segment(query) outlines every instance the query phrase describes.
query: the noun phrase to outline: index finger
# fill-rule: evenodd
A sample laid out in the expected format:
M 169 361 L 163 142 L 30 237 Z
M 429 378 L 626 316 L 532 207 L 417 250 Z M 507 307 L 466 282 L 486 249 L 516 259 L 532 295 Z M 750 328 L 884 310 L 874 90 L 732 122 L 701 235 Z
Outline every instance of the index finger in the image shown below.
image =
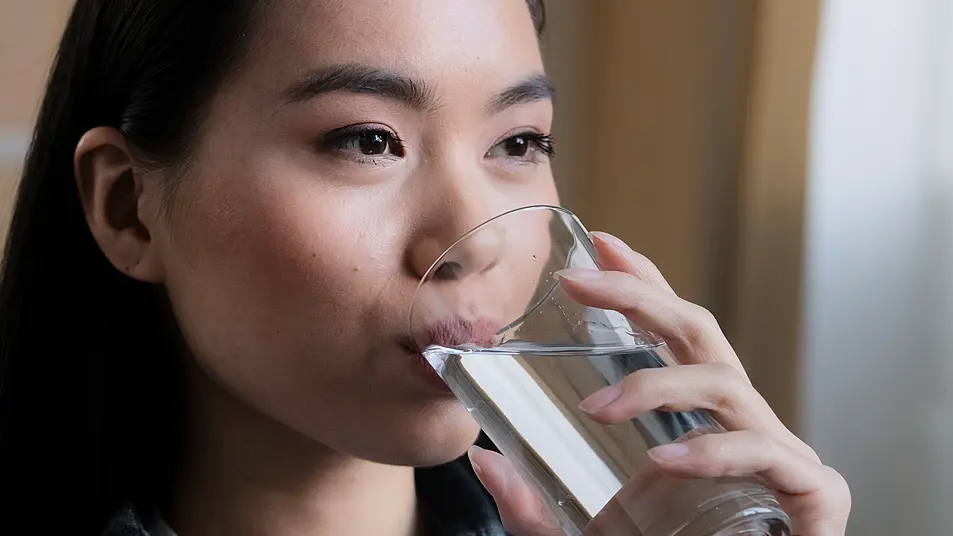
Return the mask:
M 566 269 L 556 273 L 566 294 L 581 305 L 617 311 L 625 316 L 635 325 L 661 337 L 682 364 L 730 363 L 747 379 L 747 375 L 733 349 L 710 312 L 652 284 L 627 273 L 580 269 Z
M 643 255 L 635 251 L 619 238 L 604 232 L 590 232 L 598 258 L 597 263 L 602 270 L 628 273 L 642 280 L 653 284 L 673 294 L 676 294 L 670 285 L 653 262 Z

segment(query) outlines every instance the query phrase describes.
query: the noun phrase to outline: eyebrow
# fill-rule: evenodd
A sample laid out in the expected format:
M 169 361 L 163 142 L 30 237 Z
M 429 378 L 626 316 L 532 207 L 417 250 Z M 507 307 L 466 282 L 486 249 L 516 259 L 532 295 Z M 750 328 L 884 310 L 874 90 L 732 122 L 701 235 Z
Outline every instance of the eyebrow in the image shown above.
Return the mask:
M 555 100 L 555 90 L 550 81 L 544 74 L 536 74 L 506 89 L 491 99 L 486 111 L 487 115 L 494 115 L 514 105 L 525 104 L 541 100 Z
M 424 81 L 382 69 L 356 64 L 340 64 L 313 71 L 287 89 L 285 95 L 289 103 L 300 103 L 323 94 L 341 91 L 373 95 L 399 102 L 416 110 L 432 110 L 440 107 L 435 89 Z M 486 108 L 487 115 L 494 115 L 512 106 L 546 99 L 553 100 L 555 96 L 555 91 L 549 79 L 543 74 L 536 74 L 508 88 L 491 98 Z
M 438 104 L 435 91 L 425 82 L 381 69 L 355 64 L 337 65 L 311 72 L 302 80 L 291 86 L 286 92 L 286 97 L 290 103 L 302 102 L 323 94 L 340 91 L 375 95 L 400 102 L 414 109 L 426 110 L 436 108 Z

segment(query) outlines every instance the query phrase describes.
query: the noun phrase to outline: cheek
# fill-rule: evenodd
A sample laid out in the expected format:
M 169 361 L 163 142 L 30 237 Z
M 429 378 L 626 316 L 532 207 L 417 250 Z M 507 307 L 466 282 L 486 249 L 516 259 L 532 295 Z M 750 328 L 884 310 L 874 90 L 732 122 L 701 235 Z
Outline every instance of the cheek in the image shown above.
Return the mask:
M 398 225 L 383 225 L 389 216 L 334 196 L 314 194 L 307 182 L 284 177 L 275 188 L 249 181 L 242 189 L 239 181 L 210 181 L 181 194 L 190 196 L 187 211 L 179 213 L 163 246 L 168 265 L 168 292 L 187 343 L 200 367 L 218 384 L 250 406 L 310 436 L 326 440 L 340 418 L 327 408 L 358 406 L 362 371 L 373 370 L 378 340 L 368 334 L 392 332 L 400 326 L 406 306 L 397 302 L 405 296 L 384 289 L 398 268 L 400 256 L 393 252 L 400 245 Z M 361 215 L 376 214 L 376 221 Z
M 376 233 L 374 248 L 366 249 L 369 242 L 354 231 L 370 224 L 353 216 L 367 211 L 310 191 L 303 180 L 276 180 L 274 185 L 236 180 L 210 181 L 189 193 L 192 200 L 172 230 L 179 231 L 168 240 L 169 278 L 167 285 L 179 319 L 200 359 L 208 359 L 210 367 L 222 366 L 219 376 L 242 375 L 252 382 L 258 374 L 274 374 L 277 367 L 313 367 L 320 351 L 331 350 L 339 354 L 346 348 L 355 355 L 361 350 L 360 333 L 375 323 L 374 304 L 393 269 L 387 234 Z M 341 369 L 353 363 L 353 359 L 319 364 Z
M 328 308 L 339 307 L 352 308 L 361 304 L 376 280 L 383 278 L 390 267 L 387 262 L 391 247 L 386 233 L 373 233 L 378 224 L 359 217 L 368 210 L 342 199 L 313 193 L 303 189 L 258 187 L 245 194 L 223 195 L 220 201 L 212 201 L 208 218 L 201 222 L 192 222 L 191 228 L 199 230 L 191 242 L 203 250 L 203 257 L 223 274 L 243 274 L 254 293 L 281 300 L 284 307 L 305 298 L 320 298 L 319 302 Z M 374 236 L 373 248 L 367 241 Z

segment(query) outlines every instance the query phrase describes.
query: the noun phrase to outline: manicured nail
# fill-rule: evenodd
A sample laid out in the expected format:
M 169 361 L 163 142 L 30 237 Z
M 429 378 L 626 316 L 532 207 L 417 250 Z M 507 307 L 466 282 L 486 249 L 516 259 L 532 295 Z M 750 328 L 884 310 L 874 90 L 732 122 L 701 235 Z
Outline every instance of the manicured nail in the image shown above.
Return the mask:
M 671 444 L 659 446 L 649 450 L 648 454 L 654 461 L 663 463 L 666 462 L 670 462 L 686 456 L 690 452 L 690 447 L 683 443 L 673 443 Z
M 591 238 L 594 242 L 599 241 L 616 248 L 625 247 L 625 243 L 620 239 L 611 234 L 599 231 L 594 231 L 589 233 Z
M 589 414 L 593 414 L 604 408 L 613 402 L 621 396 L 621 387 L 618 385 L 611 385 L 600 390 L 583 400 L 578 406 L 581 411 Z
M 600 242 L 612 250 L 624 260 L 633 270 L 638 261 L 638 255 L 621 239 L 610 234 L 601 232 L 591 232 L 590 235 L 594 243 Z
M 600 280 L 604 275 L 602 271 L 590 269 L 570 268 L 557 271 L 553 275 L 558 279 L 563 279 L 571 281 L 578 281 L 582 282 Z
M 467 450 L 468 457 L 470 461 L 471 465 L 475 472 L 478 476 L 482 477 L 484 473 L 483 468 L 479 464 L 475 462 L 473 458 L 473 454 L 485 450 L 478 446 L 474 445 Z

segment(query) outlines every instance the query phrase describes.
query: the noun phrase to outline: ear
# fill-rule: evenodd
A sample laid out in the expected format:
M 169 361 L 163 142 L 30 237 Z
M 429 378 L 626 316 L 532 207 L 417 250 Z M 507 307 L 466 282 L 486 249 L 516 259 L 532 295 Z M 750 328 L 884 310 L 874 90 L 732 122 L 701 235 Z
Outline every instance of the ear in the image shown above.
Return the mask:
M 146 183 L 144 171 L 134 165 L 135 161 L 129 150 L 124 136 L 115 128 L 97 127 L 84 134 L 77 146 L 74 157 L 74 173 L 86 220 L 96 242 L 110 262 L 120 271 L 137 280 L 157 283 L 164 279 L 164 270 L 149 228 L 156 224 L 155 210 L 146 210 L 157 203 L 146 203 L 149 194 L 155 195 Z

